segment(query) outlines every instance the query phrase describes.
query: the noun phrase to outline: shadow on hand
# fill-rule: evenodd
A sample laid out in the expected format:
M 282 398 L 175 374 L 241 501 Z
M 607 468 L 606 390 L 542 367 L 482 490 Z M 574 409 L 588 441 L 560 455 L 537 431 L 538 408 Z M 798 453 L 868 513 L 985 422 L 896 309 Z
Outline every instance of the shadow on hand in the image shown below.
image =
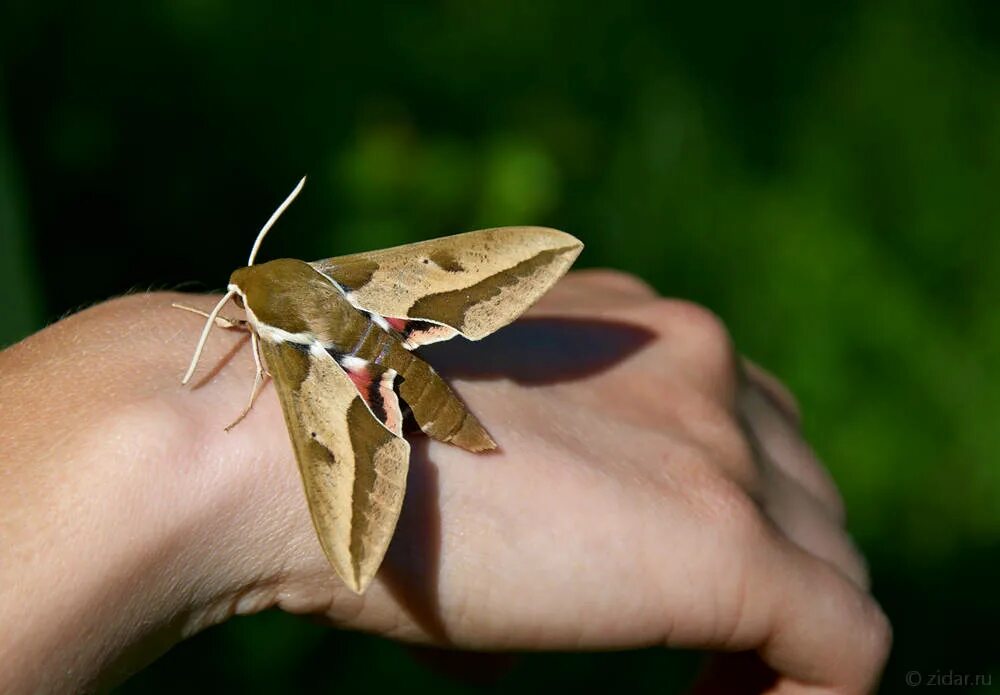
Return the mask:
M 521 320 L 482 340 L 475 342 L 459 339 L 428 346 L 420 350 L 420 356 L 437 367 L 445 378 L 480 379 L 508 378 L 523 385 L 537 385 L 579 379 L 607 369 L 624 360 L 644 347 L 656 337 L 655 333 L 641 326 L 617 321 L 547 317 Z
M 523 385 L 538 385 L 583 378 L 612 367 L 638 351 L 655 338 L 655 333 L 641 327 L 619 322 L 575 319 L 541 318 L 522 320 L 481 341 L 472 342 L 459 339 L 421 349 L 421 357 L 438 366 L 444 376 L 453 378 L 482 379 L 508 378 Z M 419 627 L 440 644 L 451 644 L 440 608 L 438 581 L 441 546 L 440 494 L 437 467 L 428 457 L 429 440 L 418 435 L 412 439 L 407 489 L 400 519 L 380 574 L 389 591 Z
M 225 354 L 199 379 L 193 381 L 191 388 L 194 390 L 199 389 L 211 383 L 221 372 L 244 348 L 251 340 L 249 334 L 245 334 L 227 350 Z
M 419 627 L 432 638 L 444 644 L 449 642 L 439 607 L 438 582 L 441 542 L 441 523 L 439 503 L 440 492 L 437 466 L 428 459 L 429 440 L 421 435 L 412 441 L 406 492 L 399 522 L 379 574 L 388 590 Z

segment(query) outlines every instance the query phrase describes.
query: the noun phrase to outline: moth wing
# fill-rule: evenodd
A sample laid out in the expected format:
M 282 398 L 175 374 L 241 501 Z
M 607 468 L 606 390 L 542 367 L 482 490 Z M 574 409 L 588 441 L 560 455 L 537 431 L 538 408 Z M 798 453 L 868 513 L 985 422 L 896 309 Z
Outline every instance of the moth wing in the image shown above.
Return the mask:
M 301 474 L 313 522 L 323 549 L 332 566 L 352 590 L 361 594 L 376 574 L 391 540 L 400 512 L 404 495 L 409 457 L 409 446 L 405 439 L 392 433 L 376 419 L 340 366 L 328 354 L 314 355 L 287 344 L 261 340 L 262 352 L 276 387 Z
M 582 242 L 567 233 L 542 227 L 503 227 L 477 231 L 375 251 L 327 259 L 311 263 L 315 268 L 337 282 L 355 306 L 390 319 L 407 319 L 450 327 L 467 338 L 477 340 L 510 323 L 541 297 L 568 269 L 582 249 Z M 439 333 L 433 340 L 444 339 Z

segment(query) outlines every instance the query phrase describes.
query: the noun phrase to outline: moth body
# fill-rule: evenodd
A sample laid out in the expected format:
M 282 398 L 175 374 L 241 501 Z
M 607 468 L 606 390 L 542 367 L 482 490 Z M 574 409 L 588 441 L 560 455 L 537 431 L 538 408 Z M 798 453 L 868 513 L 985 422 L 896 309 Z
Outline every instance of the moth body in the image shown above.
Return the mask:
M 433 335 L 440 326 L 374 314 L 355 307 L 340 284 L 307 263 L 293 259 L 280 259 L 238 269 L 231 276 L 229 285 L 244 306 L 252 329 L 262 341 L 280 345 L 287 344 L 310 353 L 316 359 L 331 358 L 345 371 L 377 419 L 392 430 L 398 429 L 403 417 L 397 401 L 389 397 L 388 391 L 398 391 L 423 431 L 432 437 L 474 451 L 490 450 L 496 447 L 494 440 L 431 366 L 411 352 L 404 341 L 418 339 L 421 334 L 409 322 Z M 394 376 L 389 381 L 384 377 L 388 372 Z
M 563 232 L 534 226 L 488 229 L 393 248 L 312 262 L 283 258 L 254 266 L 255 255 L 266 232 L 302 187 L 303 179 L 258 234 L 247 266 L 232 272 L 227 293 L 210 314 L 183 382 L 190 380 L 212 325 L 248 328 L 252 333 L 253 353 L 258 369 L 248 411 L 267 371 L 279 397 L 318 539 L 332 567 L 350 589 L 361 594 L 374 578 L 394 532 L 404 496 L 410 448 L 402 432 L 403 403 L 426 435 L 477 452 L 497 447 L 492 437 L 441 377 L 413 349 L 460 335 L 476 341 L 513 321 L 566 272 L 583 247 L 577 239 Z M 230 297 L 246 309 L 246 323 L 219 318 L 219 311 Z

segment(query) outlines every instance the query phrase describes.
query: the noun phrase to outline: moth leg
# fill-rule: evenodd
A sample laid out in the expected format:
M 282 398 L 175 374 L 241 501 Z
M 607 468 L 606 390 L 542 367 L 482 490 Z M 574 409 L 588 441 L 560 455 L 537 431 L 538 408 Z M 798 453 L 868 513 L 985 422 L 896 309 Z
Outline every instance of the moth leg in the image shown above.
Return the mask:
M 249 324 L 246 320 L 236 319 L 231 319 L 220 316 L 215 317 L 215 324 L 221 328 L 228 329 L 250 330 Z M 195 313 L 207 319 L 210 315 L 208 313 L 196 308 L 172 302 L 171 307 Z
M 254 382 L 249 400 L 246 406 L 235 420 L 225 428 L 225 431 L 229 431 L 242 421 L 251 410 L 258 395 L 264 383 L 267 374 L 263 366 L 260 355 L 259 340 L 256 333 L 251 331 L 252 350 L 256 368 Z

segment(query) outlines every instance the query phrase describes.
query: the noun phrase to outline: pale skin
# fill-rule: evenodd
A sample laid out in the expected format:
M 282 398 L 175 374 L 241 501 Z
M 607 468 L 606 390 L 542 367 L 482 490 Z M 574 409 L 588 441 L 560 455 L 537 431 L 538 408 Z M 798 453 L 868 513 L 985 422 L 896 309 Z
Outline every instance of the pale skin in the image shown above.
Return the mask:
M 552 371 L 551 380 L 503 375 L 512 350 L 467 343 L 432 353 L 439 368 L 493 359 L 478 377 L 469 366 L 455 368 L 454 387 L 501 445 L 501 452 L 480 456 L 414 435 L 410 484 L 397 534 L 382 570 L 365 596 L 356 596 L 337 581 L 316 540 L 273 386 L 265 385 L 247 417 L 229 432 L 223 431 L 245 404 L 255 376 L 248 338 L 239 330 L 214 330 L 190 386 L 179 385 L 203 320 L 169 306 L 178 300 L 208 311 L 218 298 L 161 293 L 115 299 L 74 315 L 0 353 L 0 626 L 0 692 L 74 692 L 121 680 L 171 644 L 239 613 L 271 609 L 326 616 L 337 627 L 371 631 L 394 639 L 481 650 L 598 649 L 657 645 L 754 654 L 719 658 L 698 687 L 707 692 L 865 693 L 873 690 L 889 649 L 890 626 L 869 592 L 866 565 L 844 530 L 844 507 L 833 482 L 799 433 L 795 401 L 774 378 L 735 355 L 720 321 L 699 306 L 661 298 L 637 279 L 615 272 L 571 272 L 528 315 L 569 318 L 631 334 L 599 367 L 569 373 L 551 349 L 573 335 L 572 323 L 529 321 L 548 338 L 548 349 L 518 346 L 534 373 Z M 764 663 L 774 672 L 762 681 L 743 677 Z

